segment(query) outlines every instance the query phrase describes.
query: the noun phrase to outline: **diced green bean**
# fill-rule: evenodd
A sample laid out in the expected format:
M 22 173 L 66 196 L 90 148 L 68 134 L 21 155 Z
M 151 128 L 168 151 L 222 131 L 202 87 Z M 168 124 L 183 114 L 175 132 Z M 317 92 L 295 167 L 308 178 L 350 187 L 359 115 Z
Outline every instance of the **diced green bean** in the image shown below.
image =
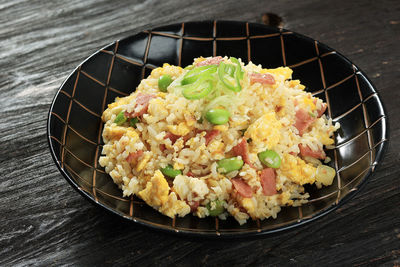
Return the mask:
M 162 168 L 160 169 L 163 174 L 168 177 L 173 178 L 174 178 L 178 175 L 182 174 L 181 170 L 178 170 L 174 169 L 171 165 L 167 165 L 165 168 Z
M 173 81 L 171 76 L 167 74 L 163 75 L 158 79 L 158 86 L 160 91 L 163 92 L 167 92 L 167 89 L 168 87 L 172 82 Z
M 220 125 L 227 123 L 229 121 L 230 113 L 228 110 L 224 109 L 217 108 L 215 109 L 210 109 L 210 110 L 206 112 L 205 117 L 209 122 L 213 124 Z
M 258 157 L 261 162 L 268 167 L 273 168 L 279 168 L 281 164 L 281 159 L 278 153 L 273 150 L 268 150 L 258 153 Z
M 223 173 L 228 173 L 234 171 L 240 170 L 242 167 L 244 163 L 243 160 L 242 160 L 237 157 L 231 157 L 233 158 L 228 158 L 222 159 L 217 162 L 218 169 L 220 169 L 220 172 Z
M 116 125 L 121 125 L 126 122 L 127 119 L 124 114 L 124 111 L 121 111 L 116 117 L 114 121 L 114 123 L 118 124 Z
M 212 216 L 217 216 L 223 213 L 225 210 L 224 206 L 225 202 L 225 201 L 216 200 L 207 204 L 206 206 L 209 212 L 209 215 Z M 213 209 L 212 210 L 212 205 L 215 208 Z M 213 203 L 215 204 L 212 204 Z

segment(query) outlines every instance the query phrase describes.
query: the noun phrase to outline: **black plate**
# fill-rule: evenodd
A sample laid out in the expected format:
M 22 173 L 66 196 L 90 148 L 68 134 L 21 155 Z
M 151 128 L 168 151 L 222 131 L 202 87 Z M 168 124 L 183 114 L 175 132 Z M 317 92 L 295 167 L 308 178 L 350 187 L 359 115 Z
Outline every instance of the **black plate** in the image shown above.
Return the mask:
M 326 214 L 355 194 L 360 187 L 374 171 L 381 158 L 387 145 L 388 137 L 387 116 L 377 92 L 365 74 L 349 60 L 334 50 L 312 39 L 290 31 L 253 23 L 226 21 L 204 21 L 170 25 L 143 32 L 112 43 L 92 55 L 76 68 L 64 82 L 58 91 L 51 106 L 48 119 L 48 139 L 52 156 L 58 168 L 70 184 L 86 197 L 110 211 L 140 224 L 167 231 L 193 235 L 231 237 L 267 234 L 280 231 L 306 223 Z M 107 104 L 113 102 L 116 96 L 125 96 L 134 91 L 140 80 L 148 76 L 152 69 L 166 63 L 182 66 L 190 64 L 195 57 L 216 55 L 241 57 L 245 62 L 251 61 L 269 68 L 288 66 L 294 70 L 293 77 L 301 80 L 308 90 L 328 103 L 328 115 L 335 122 L 340 122 L 342 126 L 335 136 L 336 148 L 327 153 L 333 160 L 330 165 L 338 171 L 332 186 L 317 190 L 311 186 L 306 188 L 311 195 L 309 203 L 300 207 L 283 208 L 276 219 L 269 219 L 262 221 L 251 221 L 241 226 L 231 217 L 225 221 L 212 218 L 200 219 L 191 215 L 173 220 L 159 213 L 137 198 L 123 198 L 122 193 L 98 164 L 98 160 L 102 147 L 102 123 L 100 117 Z

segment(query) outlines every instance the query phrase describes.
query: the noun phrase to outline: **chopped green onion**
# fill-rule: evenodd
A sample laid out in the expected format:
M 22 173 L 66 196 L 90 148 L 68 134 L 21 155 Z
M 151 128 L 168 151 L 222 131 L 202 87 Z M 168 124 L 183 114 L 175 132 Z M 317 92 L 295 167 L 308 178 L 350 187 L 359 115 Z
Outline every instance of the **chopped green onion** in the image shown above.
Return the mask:
M 118 124 L 116 125 L 121 125 L 126 122 L 127 119 L 124 114 L 124 111 L 121 111 L 116 117 L 114 121 L 114 123 Z
M 234 77 L 235 71 L 236 70 L 235 66 L 234 66 L 230 64 L 226 64 L 225 69 L 226 74 L 227 74 L 232 77 Z
M 225 210 L 224 206 L 226 202 L 222 200 L 223 201 L 217 200 L 210 202 L 206 205 L 207 210 L 208 209 L 210 217 L 211 216 L 217 216 L 223 213 Z M 214 207 L 214 209 L 211 208 Z M 213 206 L 212 204 L 213 202 Z
M 138 117 L 134 117 L 136 118 L 131 118 L 129 121 L 130 126 L 136 128 L 136 123 L 140 122 L 139 121 Z
M 208 76 L 203 76 L 195 82 L 192 84 L 188 84 L 183 87 L 182 93 L 184 97 L 190 100 L 200 99 L 205 97 L 206 96 L 213 90 L 214 86 L 212 81 L 212 77 L 207 75 Z
M 171 165 L 167 165 L 165 168 L 162 168 L 160 169 L 163 174 L 168 177 L 173 178 L 174 178 L 178 175 L 182 174 L 181 170 L 178 170 L 174 169 Z
M 197 81 L 197 80 L 205 75 L 209 75 L 216 72 L 217 70 L 217 66 L 215 65 L 208 65 L 204 66 L 196 67 L 191 70 L 185 74 L 181 82 L 181 85 L 186 85 L 191 84 Z
M 242 160 L 237 157 L 231 157 L 233 158 L 228 158 L 222 159 L 217 162 L 218 169 L 222 169 L 221 172 L 222 173 L 228 173 L 234 171 L 240 170 L 242 167 L 244 163 L 243 160 Z
M 258 157 L 261 162 L 268 167 L 273 168 L 279 168 L 281 164 L 281 159 L 278 153 L 273 150 L 268 150 L 258 153 Z
M 221 107 L 221 106 L 225 108 L 229 111 L 231 111 L 232 107 L 235 106 L 237 100 L 235 96 L 229 95 L 222 95 L 215 98 L 210 102 L 207 105 L 204 109 L 206 111 L 207 111 L 214 108 Z
M 192 65 L 189 65 L 185 67 L 184 70 L 191 70 L 196 66 Z
M 163 92 L 167 92 L 167 89 L 168 87 L 172 82 L 173 81 L 171 76 L 167 74 L 159 77 L 158 82 L 158 86 L 160 91 Z
M 237 68 L 235 71 L 235 77 L 232 77 L 226 72 L 231 70 L 231 67 L 227 67 L 228 65 L 222 62 L 221 62 L 218 68 L 218 74 L 219 78 L 223 84 L 224 85 L 229 89 L 235 92 L 239 92 L 242 88 L 241 87 L 237 73 Z M 234 80 L 235 84 L 234 84 L 229 80 Z
M 230 60 L 238 66 L 236 68 L 237 72 L 237 76 L 240 80 L 243 79 L 244 73 L 244 72 L 241 67 L 241 65 L 237 58 L 233 57 L 231 57 Z

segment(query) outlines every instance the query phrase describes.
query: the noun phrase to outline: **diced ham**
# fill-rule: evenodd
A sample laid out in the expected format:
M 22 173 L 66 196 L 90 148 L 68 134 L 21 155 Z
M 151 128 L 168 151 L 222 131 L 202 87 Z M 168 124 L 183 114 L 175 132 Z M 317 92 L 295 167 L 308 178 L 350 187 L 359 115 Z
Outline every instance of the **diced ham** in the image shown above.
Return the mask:
M 172 134 L 173 133 L 168 132 L 164 137 L 164 139 L 170 139 L 173 145 L 175 143 L 176 141 L 176 140 L 180 138 L 180 136 Z
M 126 111 L 124 115 L 129 118 L 134 118 L 142 115 L 146 113 L 149 105 L 149 101 L 153 98 L 157 97 L 156 96 L 151 94 L 143 94 L 140 91 L 136 97 L 136 101 L 135 110 L 137 106 L 142 106 L 142 108 L 140 111 L 136 112 L 134 111 L 129 113 L 127 112 Z
M 322 116 L 326 110 L 327 108 L 327 104 L 323 103 L 321 108 L 322 109 L 318 110 L 318 118 Z
M 248 198 L 252 197 L 253 191 L 252 193 L 252 188 L 244 181 L 240 178 L 232 178 L 231 181 L 234 187 L 237 191 L 242 197 Z
M 183 139 L 184 143 L 192 137 L 192 134 L 188 134 L 184 136 L 179 136 L 171 133 L 169 131 L 164 137 L 164 139 L 170 139 L 173 145 L 180 137 L 184 138 Z
M 208 131 L 205 132 L 207 132 L 205 136 L 204 136 L 206 141 L 206 145 L 207 145 L 219 134 L 219 130 L 212 130 Z
M 275 109 L 276 114 L 277 113 L 281 111 L 283 107 L 281 106 L 276 106 Z
M 275 84 L 275 80 L 273 76 L 269 74 L 266 74 L 256 73 L 255 72 L 250 74 L 250 80 L 251 84 L 257 83 L 266 84 L 272 85 Z
M 248 150 L 248 145 L 246 139 L 247 138 L 242 138 L 242 141 L 239 143 L 232 149 L 235 156 L 241 156 L 243 161 L 250 166 L 250 167 L 255 168 L 253 164 L 250 162 L 250 158 Z
M 322 103 L 322 106 L 320 110 L 318 110 L 318 118 L 322 116 L 326 110 L 327 109 L 327 105 L 326 103 Z M 313 102 L 316 106 L 317 103 L 317 99 L 314 99 Z
M 186 174 L 186 176 L 193 177 L 194 177 L 194 174 L 192 172 L 188 171 Z
M 190 201 L 192 202 L 188 202 L 189 207 L 190 205 L 191 211 L 191 212 L 195 212 L 198 208 L 200 203 L 198 202 L 200 201 Z
M 263 189 L 263 194 L 266 196 L 271 196 L 277 193 L 276 188 L 276 177 L 275 170 L 271 168 L 266 168 L 261 171 L 260 179 L 261 185 Z
M 160 144 L 159 147 L 162 152 L 163 152 L 167 149 L 166 148 L 165 144 Z
M 126 162 L 131 162 L 137 159 L 143 154 L 143 150 L 139 150 L 135 152 L 131 152 L 126 159 L 128 161 Z
M 298 130 L 299 131 L 299 135 L 302 136 L 303 134 L 307 129 L 315 120 L 315 118 L 311 116 L 308 112 L 301 108 L 297 110 L 295 117 L 296 117 L 296 121 L 294 125 Z
M 184 136 L 183 135 L 183 139 L 186 144 L 186 141 L 190 139 L 193 135 L 192 134 L 188 134 Z
M 323 159 L 322 160 L 326 158 L 326 155 L 324 151 L 322 150 L 315 151 L 311 150 L 311 149 L 308 145 L 304 145 L 300 144 L 299 143 L 300 155 L 304 157 L 306 156 L 319 159 Z
M 220 56 L 215 57 L 209 58 L 203 61 L 196 63 L 197 68 L 198 67 L 200 66 L 213 65 L 219 65 L 222 60 L 223 62 L 223 58 Z

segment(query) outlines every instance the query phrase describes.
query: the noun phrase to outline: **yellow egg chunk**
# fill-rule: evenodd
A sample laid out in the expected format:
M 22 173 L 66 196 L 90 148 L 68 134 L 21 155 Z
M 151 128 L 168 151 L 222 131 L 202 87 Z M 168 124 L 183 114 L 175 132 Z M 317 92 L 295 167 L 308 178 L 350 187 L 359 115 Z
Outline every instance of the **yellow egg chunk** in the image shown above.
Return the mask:
M 190 132 L 192 128 L 188 126 L 185 122 L 182 122 L 177 125 L 168 125 L 167 127 L 170 132 L 175 135 L 179 136 L 183 136 L 187 135 Z
M 304 104 L 310 108 L 312 112 L 313 111 L 317 108 L 316 107 L 315 104 L 314 104 L 312 99 L 308 97 L 305 97 L 303 100 Z
M 139 161 L 136 167 L 136 171 L 138 172 L 142 170 L 146 165 L 150 159 L 151 158 L 151 154 L 147 153 L 146 153 L 143 158 Z
M 212 127 L 214 128 L 212 129 L 217 130 L 221 132 L 224 132 L 228 130 L 228 126 L 226 125 L 216 125 Z
M 161 206 L 168 200 L 168 196 L 170 188 L 167 181 L 166 180 L 161 172 L 162 171 L 156 170 L 153 176 L 149 182 L 147 182 L 145 189 L 141 191 L 138 193 L 141 198 L 149 205 L 153 207 L 157 208 Z
M 180 163 L 176 162 L 175 162 L 173 166 L 173 168 L 179 170 L 183 170 L 184 169 L 184 165 Z
M 161 212 L 166 215 L 172 218 L 176 215 L 180 216 L 178 217 L 183 217 L 189 213 L 190 213 L 190 207 L 185 201 L 179 200 L 178 200 L 176 195 L 173 191 L 168 197 L 167 201 L 161 206 L 160 211 Z
M 269 112 L 258 119 L 250 125 L 245 133 L 245 137 L 251 139 L 256 142 L 264 142 L 269 148 L 273 148 L 279 141 L 281 137 L 280 134 L 280 130 L 282 127 L 281 123 L 277 120 L 273 112 Z
M 309 183 L 311 184 L 315 182 L 315 178 L 316 168 L 308 164 L 303 160 L 298 157 L 288 154 L 284 154 L 282 160 L 280 169 L 285 176 L 296 183 L 302 185 Z
M 164 119 L 164 118 L 168 116 L 169 112 L 168 111 L 165 107 L 164 101 L 158 98 L 151 100 L 148 109 L 148 114 L 149 114 L 154 117 L 156 117 L 157 115 L 158 120 Z
M 274 75 L 275 78 L 283 81 L 284 80 L 291 79 L 293 71 L 290 68 L 286 67 L 277 67 L 279 68 L 271 69 L 263 69 L 259 72 L 263 74 L 266 73 L 268 73 Z
M 107 139 L 105 140 L 119 139 L 127 132 L 128 128 L 127 128 L 120 126 L 116 126 L 112 127 L 105 127 L 104 131 L 103 132 L 103 138 Z
M 246 209 L 249 214 L 251 214 L 255 212 L 255 206 L 253 202 L 252 198 L 243 198 L 242 201 L 242 206 Z

